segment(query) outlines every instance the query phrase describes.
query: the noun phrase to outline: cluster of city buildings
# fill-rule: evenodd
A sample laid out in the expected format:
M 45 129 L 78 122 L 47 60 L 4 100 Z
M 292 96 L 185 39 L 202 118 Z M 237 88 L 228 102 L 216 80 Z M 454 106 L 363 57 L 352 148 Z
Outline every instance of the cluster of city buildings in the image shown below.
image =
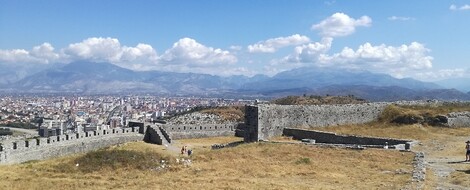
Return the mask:
M 77 132 L 83 132 L 97 130 L 110 129 L 122 127 L 127 125 L 129 121 L 152 122 L 156 121 L 168 116 L 187 111 L 198 106 L 208 107 L 238 105 L 242 105 L 249 104 L 252 100 L 211 98 L 185 97 L 166 97 L 144 96 L 40 96 L 5 96 L 0 98 L 0 125 L 7 125 L 13 123 L 28 123 L 36 126 L 39 130 L 39 135 L 45 137 Z

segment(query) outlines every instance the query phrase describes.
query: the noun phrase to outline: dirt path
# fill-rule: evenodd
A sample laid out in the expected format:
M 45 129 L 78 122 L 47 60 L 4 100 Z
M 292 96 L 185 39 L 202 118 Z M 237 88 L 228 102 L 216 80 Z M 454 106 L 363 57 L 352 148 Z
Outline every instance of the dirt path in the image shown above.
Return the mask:
M 441 189 L 470 190 L 470 174 L 465 173 L 470 167 L 470 162 L 465 162 L 465 143 L 470 137 L 456 137 L 454 138 L 438 139 L 423 141 L 414 149 L 425 153 L 425 160 L 427 163 L 427 169 L 432 171 L 427 173 L 426 180 L 426 189 Z M 459 179 L 460 176 L 463 179 Z

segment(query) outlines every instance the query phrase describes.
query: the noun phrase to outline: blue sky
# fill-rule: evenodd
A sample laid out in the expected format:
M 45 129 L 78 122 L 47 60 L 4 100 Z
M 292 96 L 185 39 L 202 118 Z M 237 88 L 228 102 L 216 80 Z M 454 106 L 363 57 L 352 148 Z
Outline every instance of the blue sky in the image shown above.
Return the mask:
M 263 74 L 272 75 L 282 71 L 305 66 L 314 66 L 366 70 L 389 74 L 396 77 L 411 77 L 428 81 L 457 77 L 470 77 L 470 23 L 470 1 L 421 0 L 417 1 L 344 1 L 336 0 L 322 1 L 252 0 L 228 1 L 212 0 L 190 1 L 154 1 L 72 0 L 68 1 L 54 0 L 0 0 L 0 63 L 15 65 L 47 65 L 83 60 L 98 62 L 104 61 L 135 70 L 156 70 L 204 73 L 222 75 L 242 74 L 246 75 Z

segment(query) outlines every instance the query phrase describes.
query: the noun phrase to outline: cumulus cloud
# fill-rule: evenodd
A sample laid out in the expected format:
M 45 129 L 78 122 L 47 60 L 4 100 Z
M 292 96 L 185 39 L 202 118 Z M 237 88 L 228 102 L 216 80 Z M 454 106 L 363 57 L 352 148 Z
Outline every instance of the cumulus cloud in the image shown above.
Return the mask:
M 389 17 L 388 16 L 388 20 L 395 21 L 411 21 L 416 19 L 412 17 L 393 16 Z
M 303 45 L 295 47 L 294 52 L 294 53 L 283 58 L 282 62 L 295 63 L 300 63 L 317 62 L 320 56 L 321 56 L 328 51 L 331 47 L 333 39 L 329 37 L 324 37 L 320 42 L 316 42 Z
M 261 41 L 255 44 L 249 45 L 248 47 L 248 51 L 252 53 L 256 53 L 260 52 L 265 53 L 272 53 L 276 52 L 279 48 L 285 47 L 287 46 L 298 45 L 310 42 L 310 40 L 307 36 L 303 36 L 298 34 L 296 34 L 286 37 L 281 37 L 269 39 L 265 41 Z
M 109 62 L 125 68 L 136 70 L 156 70 L 198 72 L 214 74 L 225 74 L 232 73 L 237 74 L 247 68 L 233 68 L 233 63 L 237 62 L 237 57 L 228 51 L 222 50 L 217 48 L 207 47 L 189 38 L 184 38 L 174 43 L 172 47 L 159 56 L 156 51 L 151 45 L 140 43 L 135 46 L 126 46 L 121 44 L 118 39 L 114 38 L 92 37 L 77 43 L 72 43 L 56 52 L 54 48 L 50 43 L 45 43 L 34 47 L 30 50 L 20 49 L 4 50 L 0 50 L 0 62 L 16 64 L 19 63 L 41 63 L 45 64 L 52 63 L 68 63 L 83 60 L 93 62 Z M 232 67 L 225 67 L 230 64 Z M 221 73 L 219 69 L 224 69 Z
M 72 44 L 62 50 L 63 54 L 70 60 L 87 60 L 97 62 L 104 62 L 119 63 L 123 66 L 125 66 L 124 63 L 131 63 L 135 61 L 154 62 L 157 60 L 157 54 L 155 50 L 150 45 L 146 44 L 139 44 L 135 47 L 122 46 L 117 38 L 98 38 L 94 37 L 86 39 L 81 42 Z
M 190 38 L 182 38 L 177 42 L 173 44 L 172 48 L 166 50 L 164 54 L 159 58 L 159 62 L 163 64 L 176 64 L 185 65 L 204 66 L 208 66 L 216 64 L 229 64 L 237 62 L 237 58 L 228 51 L 205 46 L 199 43 L 195 40 Z
M 95 62 L 109 62 L 125 68 L 136 70 L 148 70 L 156 66 L 158 58 L 156 51 L 151 45 L 140 43 L 134 47 L 125 46 L 120 43 L 118 39 L 114 38 L 93 37 L 84 40 L 81 42 L 71 44 L 61 50 L 62 55 L 67 62 L 71 62 L 79 60 L 85 60 Z
M 319 34 L 326 37 L 333 37 L 346 36 L 351 34 L 355 32 L 356 27 L 362 26 L 366 27 L 370 26 L 372 22 L 371 18 L 367 16 L 363 16 L 358 19 L 354 19 L 343 13 L 336 13 L 331 16 L 327 18 L 319 23 L 312 26 L 311 29 L 319 31 Z
M 453 11 L 461 11 L 470 10 L 470 5 L 466 4 L 459 7 L 453 4 L 451 5 L 450 5 L 449 9 Z
M 40 45 L 33 47 L 30 51 L 22 49 L 4 50 L 0 50 L 0 61 L 4 62 L 13 63 L 35 63 L 46 64 L 57 61 L 61 58 L 58 53 L 54 52 L 54 49 L 52 45 L 48 43 L 44 43 Z
M 398 47 L 382 45 L 374 46 L 369 43 L 366 43 L 360 46 L 356 50 L 346 47 L 340 52 L 329 56 L 325 56 L 321 57 L 320 63 L 327 63 L 342 67 L 351 68 L 361 68 L 376 72 L 382 72 L 391 74 L 397 77 L 409 76 L 413 72 L 420 71 L 432 68 L 432 62 L 433 58 L 427 54 L 431 51 L 424 46 L 424 45 L 417 42 L 412 42 L 411 44 L 398 46 Z
M 28 51 L 23 49 L 14 49 L 12 50 L 0 50 L 0 60 L 3 62 L 29 62 L 34 60 L 35 59 L 31 56 L 30 55 Z

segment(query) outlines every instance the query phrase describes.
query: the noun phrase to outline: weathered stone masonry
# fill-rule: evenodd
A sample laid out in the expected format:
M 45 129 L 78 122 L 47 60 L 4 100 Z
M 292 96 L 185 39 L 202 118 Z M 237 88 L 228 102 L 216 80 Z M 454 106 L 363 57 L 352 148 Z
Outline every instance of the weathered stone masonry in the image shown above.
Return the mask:
M 266 140 L 272 137 L 282 135 L 284 128 L 289 127 L 321 127 L 334 125 L 351 124 L 358 124 L 370 122 L 376 120 L 381 112 L 382 112 L 389 103 L 368 103 L 364 104 L 332 105 L 316 105 L 312 106 L 298 105 L 285 105 L 263 104 L 255 106 L 247 106 L 245 112 L 245 122 L 246 128 L 245 137 L 245 141 L 249 142 L 253 141 Z
M 227 123 L 223 124 L 187 124 L 189 125 L 181 124 L 167 124 L 162 127 L 168 134 L 172 139 L 178 139 L 201 138 L 207 137 L 226 136 L 234 136 L 236 129 L 243 125 L 239 123 Z
M 291 136 L 295 139 L 301 140 L 302 139 L 314 139 L 316 143 L 339 144 L 343 144 L 366 145 L 377 145 L 384 146 L 385 144 L 390 145 L 396 145 L 410 143 L 413 141 L 411 140 L 406 140 L 387 138 L 372 137 L 368 137 L 349 135 L 338 135 L 335 133 L 319 131 L 311 130 L 294 129 L 290 128 L 284 128 L 283 135 L 287 136 Z
M 132 128 L 127 128 L 106 130 L 94 131 L 83 133 L 72 134 L 56 136 L 52 136 L 47 138 L 30 139 L 21 141 L 6 142 L 0 146 L 0 164 L 8 164 L 19 163 L 32 160 L 40 160 L 52 158 L 70 154 L 86 152 L 118 144 L 134 141 L 141 141 L 143 138 L 143 134 L 140 134 L 137 126 Z
M 397 102 L 383 102 L 359 104 L 333 105 L 286 105 L 264 104 L 245 107 L 245 129 L 244 138 L 245 142 L 263 141 L 275 136 L 282 136 L 284 128 L 320 127 L 347 124 L 360 124 L 370 122 L 376 120 L 386 107 L 390 104 L 411 106 L 413 105 L 428 106 L 432 109 L 433 106 L 470 106 L 470 102 L 463 102 L 457 101 L 453 102 L 431 101 L 401 101 Z M 448 122 L 444 125 L 451 127 L 470 127 L 470 112 L 462 112 L 458 113 L 449 113 L 446 117 Z

